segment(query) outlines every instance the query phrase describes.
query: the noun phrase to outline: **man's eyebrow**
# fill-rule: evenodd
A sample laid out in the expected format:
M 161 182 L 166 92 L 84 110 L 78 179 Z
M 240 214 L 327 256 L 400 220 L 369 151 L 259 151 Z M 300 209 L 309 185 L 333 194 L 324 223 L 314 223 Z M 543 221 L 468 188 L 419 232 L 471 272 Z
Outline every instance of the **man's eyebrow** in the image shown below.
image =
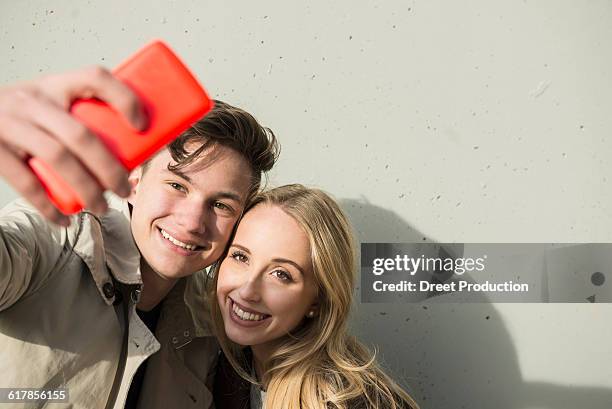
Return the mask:
M 218 192 L 215 196 L 218 198 L 226 198 L 241 203 L 242 199 L 240 195 L 236 193 L 227 191 L 221 191 L 223 192 Z
M 191 181 L 190 177 L 180 170 L 178 169 L 168 167 L 167 170 L 172 173 L 179 177 L 180 177 L 187 181 L 191 183 Z
M 225 198 L 233 200 L 240 203 L 242 200 L 242 196 L 237 193 L 229 191 L 221 191 L 214 195 L 218 198 Z M 178 169 L 167 168 L 168 171 L 192 184 L 191 178 L 185 173 Z

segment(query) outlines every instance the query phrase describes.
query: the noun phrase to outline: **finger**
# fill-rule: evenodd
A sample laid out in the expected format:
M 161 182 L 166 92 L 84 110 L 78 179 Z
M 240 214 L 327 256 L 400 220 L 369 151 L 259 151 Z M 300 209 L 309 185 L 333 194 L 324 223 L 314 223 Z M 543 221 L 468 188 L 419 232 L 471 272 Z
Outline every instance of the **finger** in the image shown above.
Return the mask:
M 79 98 L 97 98 L 107 103 L 113 107 L 120 113 L 138 130 L 145 130 L 148 124 L 148 120 L 144 106 L 134 92 L 125 84 L 113 76 L 109 70 L 99 66 L 89 68 L 83 69 L 69 73 L 47 78 L 44 82 L 40 82 L 41 89 L 54 90 L 54 92 L 45 92 L 55 99 L 59 94 L 62 106 L 66 108 L 75 100 Z
M 3 135 L 13 136 L 8 143 L 15 146 L 20 150 L 26 152 L 30 155 L 41 159 L 55 170 L 75 191 L 86 207 L 97 213 L 105 213 L 108 207 L 103 195 L 103 189 L 92 175 L 64 144 L 54 138 L 42 129 L 35 126 L 30 123 L 14 118 L 9 118 L 2 121 Z
M 105 144 L 82 124 L 53 103 L 32 97 L 27 103 L 23 104 L 20 115 L 25 119 L 32 122 L 49 133 L 62 145 L 78 158 L 105 189 L 109 189 L 124 197 L 128 196 L 130 192 L 130 185 L 128 181 L 128 172 L 118 160 L 108 149 Z
M 52 222 L 62 226 L 68 226 L 70 223 L 70 219 L 59 211 L 53 204 L 47 195 L 45 189 L 38 179 L 24 163 L 24 162 L 12 153 L 11 150 L 4 145 L 0 144 L 0 162 L 4 165 L 0 167 L 0 174 L 19 194 L 25 198 L 46 218 Z

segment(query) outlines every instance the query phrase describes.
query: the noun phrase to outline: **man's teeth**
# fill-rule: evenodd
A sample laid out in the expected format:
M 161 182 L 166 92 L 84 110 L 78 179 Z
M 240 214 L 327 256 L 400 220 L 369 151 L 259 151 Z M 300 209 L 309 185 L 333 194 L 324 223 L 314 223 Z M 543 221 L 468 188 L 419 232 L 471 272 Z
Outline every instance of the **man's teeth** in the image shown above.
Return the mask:
M 241 309 L 234 303 L 233 304 L 233 311 L 243 320 L 254 321 L 258 321 L 262 320 L 267 317 L 263 315 L 246 312 Z
M 198 247 L 197 246 L 192 244 L 187 244 L 180 241 L 176 239 L 170 235 L 164 230 L 160 229 L 162 236 L 174 244 L 180 247 L 190 250 L 194 250 Z

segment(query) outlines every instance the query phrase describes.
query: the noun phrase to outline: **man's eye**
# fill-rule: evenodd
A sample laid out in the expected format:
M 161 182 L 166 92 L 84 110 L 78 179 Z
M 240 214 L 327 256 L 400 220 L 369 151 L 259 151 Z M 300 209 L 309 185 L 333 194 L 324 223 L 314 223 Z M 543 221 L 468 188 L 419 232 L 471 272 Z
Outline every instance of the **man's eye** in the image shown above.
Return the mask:
M 178 183 L 174 182 L 170 182 L 169 185 L 174 189 L 180 191 L 185 191 L 185 187 Z
M 248 260 L 248 258 L 243 252 L 239 251 L 235 251 L 231 253 L 231 257 L 236 260 L 240 262 L 246 263 Z
M 221 210 L 231 210 L 231 208 L 227 205 L 221 202 L 215 202 L 213 206 Z
M 287 272 L 283 270 L 275 270 L 273 273 L 276 277 L 285 282 L 292 282 L 293 280 L 290 274 Z

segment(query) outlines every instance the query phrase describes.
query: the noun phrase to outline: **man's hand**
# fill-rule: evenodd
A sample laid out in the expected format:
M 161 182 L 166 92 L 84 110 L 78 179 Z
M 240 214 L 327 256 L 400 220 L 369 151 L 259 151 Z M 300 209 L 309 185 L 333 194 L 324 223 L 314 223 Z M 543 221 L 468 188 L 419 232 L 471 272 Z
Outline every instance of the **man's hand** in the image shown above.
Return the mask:
M 104 213 L 108 207 L 102 193 L 109 188 L 124 198 L 129 195 L 130 189 L 127 178 L 127 171 L 96 136 L 68 113 L 73 101 L 80 98 L 97 98 L 109 104 L 126 117 L 136 129 L 144 129 L 147 124 L 146 115 L 136 95 L 125 85 L 114 77 L 104 68 L 94 67 L 62 74 L 44 77 L 37 80 L 0 89 L 0 175 L 39 210 L 46 218 L 60 225 L 67 225 L 70 220 L 53 205 L 40 182 L 24 161 L 31 156 L 38 157 L 52 167 L 77 193 L 87 208 L 96 213 Z

